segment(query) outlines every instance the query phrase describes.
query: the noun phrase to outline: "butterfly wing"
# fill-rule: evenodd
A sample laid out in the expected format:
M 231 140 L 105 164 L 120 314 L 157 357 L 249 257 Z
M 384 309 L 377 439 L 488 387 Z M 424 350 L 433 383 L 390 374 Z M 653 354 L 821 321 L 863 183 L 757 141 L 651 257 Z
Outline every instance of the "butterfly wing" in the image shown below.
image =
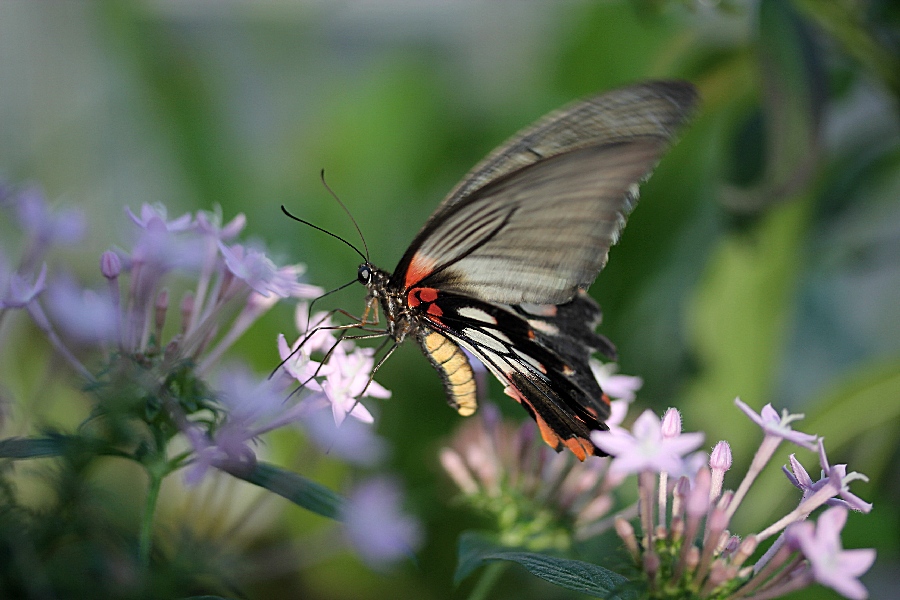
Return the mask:
M 535 313 L 523 307 L 505 307 L 458 295 L 440 293 L 429 306 L 420 305 L 422 318 L 417 337 L 421 348 L 441 374 L 449 402 L 463 415 L 472 414 L 476 409 L 475 388 L 472 368 L 461 348 L 465 348 L 490 370 L 506 387 L 506 393 L 520 403 L 535 420 L 546 443 L 558 450 L 568 446 L 580 460 L 591 454 L 603 454 L 590 440 L 590 431 L 607 429 L 603 422 L 609 415 L 609 402 L 592 375 L 588 361 L 591 353 L 597 350 L 611 356 L 613 346 L 604 338 L 592 331 L 600 320 L 600 309 L 594 300 L 582 291 L 571 301 L 560 306 L 530 307 Z
M 485 159 L 445 199 L 414 240 L 392 275 L 391 284 L 395 289 L 426 287 L 510 305 L 525 303 L 558 304 L 570 301 L 580 289 L 588 287 L 605 264 L 609 247 L 614 244 L 637 198 L 637 185 L 649 173 L 696 104 L 696 92 L 688 82 L 649 82 L 628 87 L 585 100 L 552 114 L 517 135 Z
M 579 458 L 603 453 L 590 442 L 590 431 L 604 429 L 610 403 L 591 373 L 588 357 L 597 350 L 614 359 L 613 345 L 593 331 L 600 318 L 599 306 L 583 291 L 595 280 L 637 200 L 637 184 L 646 178 L 696 104 L 696 91 L 685 82 L 648 82 L 593 97 L 552 114 L 512 138 L 475 167 L 440 205 L 410 246 L 387 283 L 385 293 L 378 292 L 389 315 L 412 314 L 418 343 L 442 376 L 450 403 L 462 414 L 471 414 L 477 406 L 472 368 L 462 348 L 474 355 L 504 384 L 506 393 L 521 403 L 536 421 L 544 440 L 557 450 L 567 446 Z M 403 309 L 393 307 L 392 302 L 404 302 Z

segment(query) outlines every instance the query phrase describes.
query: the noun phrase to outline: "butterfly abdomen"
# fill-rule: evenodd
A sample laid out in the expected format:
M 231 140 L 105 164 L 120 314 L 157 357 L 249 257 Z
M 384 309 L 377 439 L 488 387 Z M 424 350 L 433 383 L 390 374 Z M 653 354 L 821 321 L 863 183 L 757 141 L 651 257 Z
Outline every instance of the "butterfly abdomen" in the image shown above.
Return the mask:
M 469 360 L 458 345 L 440 333 L 423 328 L 419 330 L 418 341 L 423 351 L 440 374 L 443 382 L 448 402 L 462 416 L 469 416 L 474 413 L 477 407 L 477 391 L 474 373 Z

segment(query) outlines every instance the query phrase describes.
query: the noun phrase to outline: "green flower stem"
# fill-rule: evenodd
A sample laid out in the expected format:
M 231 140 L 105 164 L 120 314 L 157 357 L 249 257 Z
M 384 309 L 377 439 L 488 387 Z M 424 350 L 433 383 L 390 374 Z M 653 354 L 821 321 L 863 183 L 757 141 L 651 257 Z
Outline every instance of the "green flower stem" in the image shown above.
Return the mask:
M 150 555 L 152 539 L 152 528 L 155 509 L 158 499 L 162 481 L 165 474 L 163 470 L 150 466 L 146 469 L 149 477 L 149 484 L 146 503 L 139 534 L 139 540 L 138 555 L 139 563 L 143 569 L 148 570 L 150 565 Z
M 144 463 L 145 469 L 149 478 L 147 497 L 139 533 L 138 558 L 139 564 L 145 571 L 149 570 L 152 541 L 153 520 L 163 478 L 172 471 L 173 465 L 166 460 L 166 453 L 167 439 L 161 428 L 157 428 L 153 431 L 156 444 L 156 451 L 147 457 Z
M 484 568 L 480 577 L 477 583 L 469 596 L 469 600 L 486 600 L 490 592 L 499 580 L 509 564 L 507 561 L 496 561 L 489 564 Z

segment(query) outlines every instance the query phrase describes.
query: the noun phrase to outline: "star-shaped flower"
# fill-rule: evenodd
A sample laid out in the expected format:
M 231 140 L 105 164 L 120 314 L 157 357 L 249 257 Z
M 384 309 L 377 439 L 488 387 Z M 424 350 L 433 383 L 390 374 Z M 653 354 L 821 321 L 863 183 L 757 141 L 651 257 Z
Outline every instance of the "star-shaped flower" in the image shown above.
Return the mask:
M 758 415 L 746 404 L 736 397 L 735 403 L 747 416 L 763 429 L 766 435 L 778 437 L 811 450 L 816 450 L 817 436 L 793 430 L 789 423 L 804 418 L 803 414 L 791 414 L 784 408 L 781 417 L 771 404 L 766 404 Z
M 851 600 L 862 600 L 868 597 L 867 589 L 858 581 L 858 577 L 867 571 L 874 562 L 876 553 L 874 549 L 843 550 L 840 538 L 840 533 L 847 519 L 847 510 L 842 507 L 833 507 L 822 513 L 815 525 L 807 520 L 789 525 L 785 533 L 788 543 L 798 548 L 809 563 L 814 579 L 821 584 L 830 587 Z
M 647 471 L 662 472 L 680 472 L 682 468 L 682 457 L 701 446 L 704 436 L 700 433 L 691 433 L 663 436 L 661 419 L 648 409 L 638 417 L 630 433 L 624 431 L 594 432 L 590 436 L 596 445 L 614 457 L 610 468 L 612 472 L 621 474 Z

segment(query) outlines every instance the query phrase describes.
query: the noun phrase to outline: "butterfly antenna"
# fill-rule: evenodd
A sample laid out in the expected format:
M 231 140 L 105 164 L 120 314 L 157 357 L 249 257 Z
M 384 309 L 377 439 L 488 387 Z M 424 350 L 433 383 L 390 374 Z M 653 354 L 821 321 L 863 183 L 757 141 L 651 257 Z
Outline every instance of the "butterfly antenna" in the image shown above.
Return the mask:
M 284 205 L 281 205 L 281 209 L 285 215 L 294 220 L 311 227 L 328 235 L 339 240 L 351 248 L 367 262 L 368 262 L 368 252 L 367 247 L 365 255 L 355 246 L 340 236 L 296 216 L 289 212 Z
M 327 183 L 325 177 L 325 171 L 323 168 L 320 173 L 320 177 L 323 185 L 326 189 L 339 204 L 348 216 L 355 227 L 362 241 L 365 251 L 365 257 L 367 263 L 368 261 L 369 253 L 365 239 L 358 224 L 347 207 L 330 187 Z

